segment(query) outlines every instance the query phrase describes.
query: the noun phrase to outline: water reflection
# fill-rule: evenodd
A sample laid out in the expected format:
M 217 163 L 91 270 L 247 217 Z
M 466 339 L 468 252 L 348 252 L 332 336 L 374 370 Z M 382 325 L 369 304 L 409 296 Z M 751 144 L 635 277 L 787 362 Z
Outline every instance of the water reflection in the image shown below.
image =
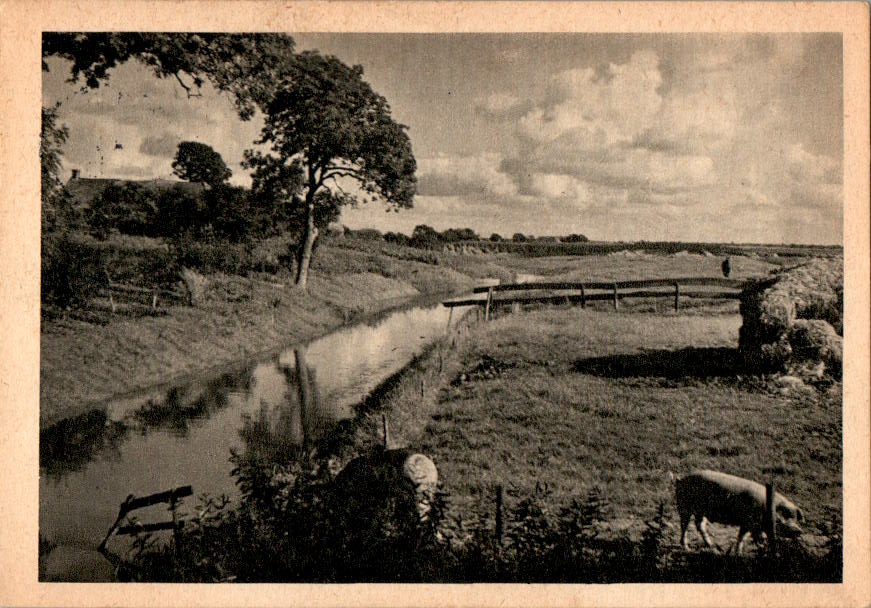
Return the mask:
M 182 485 L 192 485 L 196 494 L 237 495 L 229 460 L 231 449 L 274 462 L 306 454 L 338 424 L 354 416 L 354 407 L 380 382 L 403 367 L 423 346 L 445 330 L 449 311 L 440 305 L 395 312 L 376 323 L 345 328 L 303 347 L 291 348 L 264 362 L 144 395 L 108 403 L 104 408 L 58 424 L 40 433 L 40 534 L 49 539 L 75 545 L 95 547 L 115 517 L 119 503 L 129 494 L 144 495 Z

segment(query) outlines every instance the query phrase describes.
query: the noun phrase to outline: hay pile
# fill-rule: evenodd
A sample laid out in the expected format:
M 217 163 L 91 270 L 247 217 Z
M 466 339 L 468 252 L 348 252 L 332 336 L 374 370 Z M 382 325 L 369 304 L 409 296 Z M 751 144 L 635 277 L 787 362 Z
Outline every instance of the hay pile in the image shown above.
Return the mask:
M 843 258 L 816 258 L 805 264 L 784 270 L 771 278 L 755 282 L 747 287 L 742 294 L 740 309 L 743 319 L 738 346 L 750 364 L 759 366 L 766 371 L 784 371 L 805 377 L 819 377 L 824 374 L 840 378 L 842 361 L 843 309 Z

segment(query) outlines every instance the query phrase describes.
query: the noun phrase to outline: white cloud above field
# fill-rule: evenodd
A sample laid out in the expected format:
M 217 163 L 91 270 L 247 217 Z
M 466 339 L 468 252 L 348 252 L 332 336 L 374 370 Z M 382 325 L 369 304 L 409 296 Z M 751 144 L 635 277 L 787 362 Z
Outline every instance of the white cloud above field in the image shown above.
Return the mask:
M 395 214 L 373 204 L 343 211 L 343 223 L 409 232 L 419 223 L 441 228 L 469 226 L 483 234 L 525 232 L 540 234 L 583 233 L 594 239 L 772 241 L 833 243 L 842 240 L 843 202 L 842 66 L 840 37 L 829 34 L 548 35 L 544 34 L 456 36 L 305 34 L 296 36 L 299 49 L 316 48 L 365 67 L 365 78 L 389 101 L 397 119 L 408 127 L 418 164 L 419 186 L 414 208 Z M 169 176 L 176 144 L 187 139 L 208 143 L 221 154 L 234 173 L 233 181 L 244 185 L 250 179 L 238 164 L 259 133 L 259 121 L 240 122 L 229 99 L 206 88 L 201 98 L 189 99 L 173 80 L 158 80 L 146 69 L 132 64 L 113 69 L 109 87 L 83 94 L 66 82 L 62 62 L 53 61 L 44 77 L 44 104 L 62 101 L 61 118 L 71 129 L 65 153 L 65 169 L 78 168 L 86 175 L 136 178 Z

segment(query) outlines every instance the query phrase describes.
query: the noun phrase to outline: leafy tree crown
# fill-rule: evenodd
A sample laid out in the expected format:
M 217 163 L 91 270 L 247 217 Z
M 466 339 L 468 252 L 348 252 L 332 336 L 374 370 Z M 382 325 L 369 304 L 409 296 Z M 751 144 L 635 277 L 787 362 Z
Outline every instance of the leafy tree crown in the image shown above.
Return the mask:
M 232 175 L 231 170 L 227 167 L 219 153 L 206 144 L 190 141 L 184 141 L 179 144 L 172 166 L 176 175 L 187 181 L 206 184 L 213 187 L 223 183 Z

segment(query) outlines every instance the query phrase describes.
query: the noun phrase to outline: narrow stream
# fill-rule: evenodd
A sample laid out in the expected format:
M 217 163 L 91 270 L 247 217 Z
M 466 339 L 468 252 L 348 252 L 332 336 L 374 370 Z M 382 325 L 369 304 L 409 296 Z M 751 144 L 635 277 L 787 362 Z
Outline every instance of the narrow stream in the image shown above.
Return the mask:
M 196 496 L 186 500 L 192 505 L 200 494 L 237 496 L 229 458 L 231 450 L 273 450 L 296 451 L 319 440 L 339 422 L 354 417 L 354 406 L 385 379 L 402 368 L 429 343 L 446 331 L 450 311 L 440 305 L 427 305 L 395 311 L 374 322 L 360 324 L 341 329 L 308 344 L 288 348 L 272 358 L 165 389 L 107 403 L 105 408 L 61 423 L 43 431 L 40 438 L 39 535 L 53 543 L 90 548 L 96 548 L 117 515 L 119 505 L 129 493 L 139 496 L 191 484 Z M 141 521 L 166 520 L 166 504 L 137 512 Z M 311 394 L 301 400 L 300 389 Z

